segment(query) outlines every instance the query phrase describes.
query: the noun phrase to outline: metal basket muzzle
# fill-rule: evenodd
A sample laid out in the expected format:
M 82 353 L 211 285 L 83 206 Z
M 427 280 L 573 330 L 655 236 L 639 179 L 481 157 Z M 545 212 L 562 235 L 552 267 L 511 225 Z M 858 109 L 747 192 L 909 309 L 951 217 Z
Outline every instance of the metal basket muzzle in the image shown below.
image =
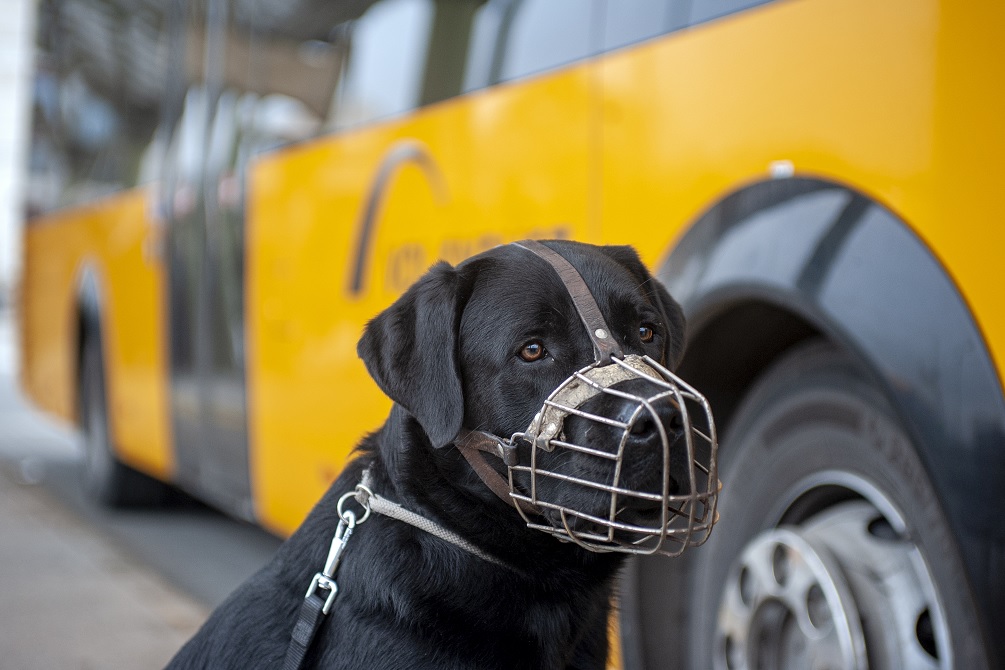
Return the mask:
M 688 547 L 703 544 L 717 519 L 716 503 L 720 485 L 717 474 L 717 438 L 709 403 L 699 392 L 649 356 L 624 355 L 586 283 L 569 261 L 554 249 L 531 239 L 513 244 L 549 263 L 565 286 L 594 348 L 595 362 L 573 374 L 552 392 L 527 430 L 505 439 L 491 433 L 462 428 L 454 443 L 480 479 L 495 495 L 515 507 L 529 527 L 596 552 L 679 555 Z M 580 430 L 584 424 L 612 433 L 593 445 L 574 442 L 566 420 Z M 611 416 L 590 411 L 596 398 L 616 398 L 622 403 Z M 508 469 L 506 478 L 484 460 L 486 453 L 500 458 Z M 642 421 L 650 427 L 642 446 L 632 438 Z M 529 465 L 522 464 L 520 456 L 529 442 Z M 642 384 L 617 385 L 630 380 L 644 380 Z M 559 468 L 572 465 L 571 471 L 561 472 Z M 671 426 L 665 425 L 666 416 L 672 416 Z M 624 418 L 625 408 L 633 410 Z
M 509 495 L 519 503 L 516 507 L 530 528 L 540 530 L 595 552 L 678 555 L 688 547 L 703 544 L 717 519 L 716 503 L 720 485 L 717 474 L 717 438 L 709 403 L 698 391 L 651 358 L 629 355 L 606 364 L 595 363 L 573 374 L 552 393 L 526 432 L 515 434 L 510 443 L 530 442 L 530 465 L 517 463 L 509 466 Z M 648 446 L 662 452 L 662 474 L 657 478 L 650 473 L 651 490 L 641 490 L 628 484 L 629 473 L 638 474 L 631 461 L 640 454 L 633 453 L 632 434 L 641 421 L 653 435 Z M 620 433 L 620 439 L 609 442 L 606 448 L 573 443 L 566 435 L 565 423 L 570 416 Z M 635 407 L 626 421 L 585 411 L 583 406 L 600 394 L 607 394 Z M 613 388 L 621 382 L 632 379 L 645 379 L 646 395 Z M 580 490 L 581 497 L 593 501 L 590 510 L 577 509 L 568 503 L 570 488 Z M 573 457 L 579 465 L 572 474 L 544 464 L 544 460 L 561 467 Z M 667 413 L 673 413 L 675 431 L 665 424 Z M 637 513 L 640 508 L 647 510 L 640 521 Z M 586 472 L 603 473 L 592 479 Z M 527 513 L 528 506 L 540 514 Z

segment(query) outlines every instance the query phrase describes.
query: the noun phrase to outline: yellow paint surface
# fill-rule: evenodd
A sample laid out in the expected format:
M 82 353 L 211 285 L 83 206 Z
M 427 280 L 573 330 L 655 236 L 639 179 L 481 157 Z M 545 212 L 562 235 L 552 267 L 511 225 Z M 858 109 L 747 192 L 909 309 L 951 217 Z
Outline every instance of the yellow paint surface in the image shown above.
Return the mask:
M 87 207 L 63 212 L 33 221 L 25 230 L 26 259 L 22 283 L 21 327 L 23 348 L 22 385 L 37 405 L 68 421 L 75 421 L 77 396 L 77 292 L 83 271 L 93 272 L 98 282 L 102 312 L 102 330 L 111 435 L 121 460 L 152 475 L 169 480 L 173 470 L 168 417 L 163 302 L 163 269 L 155 254 L 158 231 L 148 222 L 145 193 L 136 189 Z

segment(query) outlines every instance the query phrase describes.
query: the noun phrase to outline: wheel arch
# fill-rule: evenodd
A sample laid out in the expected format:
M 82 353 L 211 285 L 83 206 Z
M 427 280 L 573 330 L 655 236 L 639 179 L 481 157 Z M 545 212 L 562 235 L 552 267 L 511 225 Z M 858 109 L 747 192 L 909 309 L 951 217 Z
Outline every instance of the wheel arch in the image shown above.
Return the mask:
M 946 270 L 907 224 L 885 207 L 850 187 L 817 179 L 793 178 L 756 183 L 728 195 L 704 213 L 689 229 L 656 272 L 685 310 L 689 323 L 688 348 L 680 368 L 681 375 L 710 398 L 720 434 L 725 433 L 735 408 L 762 372 L 792 347 L 810 338 L 826 338 L 852 355 L 891 404 L 918 452 L 951 525 L 983 622 L 1005 619 L 1005 585 L 999 576 L 1005 568 L 1005 530 L 998 521 L 1005 512 L 1005 407 L 999 375 L 967 304 Z M 992 657 L 1005 658 L 1005 644 L 985 630 Z M 639 569 L 686 571 L 652 561 Z M 647 617 L 645 602 L 638 602 L 637 617 Z M 679 585 L 670 587 L 683 596 L 687 588 Z

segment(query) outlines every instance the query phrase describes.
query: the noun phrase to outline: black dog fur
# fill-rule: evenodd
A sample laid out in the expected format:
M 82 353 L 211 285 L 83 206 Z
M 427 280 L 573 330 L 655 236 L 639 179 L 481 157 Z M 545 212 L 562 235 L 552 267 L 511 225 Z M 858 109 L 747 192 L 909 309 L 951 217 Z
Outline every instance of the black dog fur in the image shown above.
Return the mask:
M 526 428 L 550 392 L 576 370 L 592 362 L 593 348 L 566 290 L 551 266 L 521 248 L 503 245 L 453 267 L 443 262 L 433 267 L 395 303 L 369 323 L 357 350 L 376 382 L 395 403 L 384 426 L 361 441 L 357 455 L 271 562 L 230 596 L 170 663 L 169 668 L 280 668 L 309 580 L 323 566 L 337 521 L 336 499 L 354 488 L 369 465 L 377 492 L 457 533 L 513 568 L 497 566 L 407 524 L 376 514 L 356 528 L 336 575 L 339 593 L 306 658 L 305 667 L 343 669 L 523 669 L 604 668 L 608 650 L 607 626 L 613 579 L 624 555 L 593 553 L 528 528 L 516 512 L 487 489 L 451 444 L 462 426 L 507 436 Z M 631 247 L 603 247 L 556 241 L 546 243 L 564 255 L 581 273 L 625 353 L 646 353 L 674 368 L 683 352 L 684 324 L 680 307 L 649 274 Z M 525 343 L 535 340 L 542 342 L 548 354 L 530 363 L 518 356 Z M 648 344 L 639 337 L 641 325 L 651 325 L 657 334 Z

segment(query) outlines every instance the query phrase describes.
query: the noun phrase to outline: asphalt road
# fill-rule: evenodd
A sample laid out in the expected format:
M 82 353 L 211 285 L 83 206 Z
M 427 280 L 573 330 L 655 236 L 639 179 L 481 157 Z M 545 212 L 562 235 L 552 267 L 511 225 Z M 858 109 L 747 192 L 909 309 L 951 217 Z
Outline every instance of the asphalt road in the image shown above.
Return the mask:
M 123 511 L 106 509 L 88 500 L 77 476 L 82 453 L 74 430 L 38 412 L 25 401 L 16 384 L 16 344 L 10 322 L 0 314 L 0 668 L 158 668 L 195 631 L 214 606 L 269 559 L 281 541 L 255 526 L 237 521 L 188 499 L 162 509 Z

